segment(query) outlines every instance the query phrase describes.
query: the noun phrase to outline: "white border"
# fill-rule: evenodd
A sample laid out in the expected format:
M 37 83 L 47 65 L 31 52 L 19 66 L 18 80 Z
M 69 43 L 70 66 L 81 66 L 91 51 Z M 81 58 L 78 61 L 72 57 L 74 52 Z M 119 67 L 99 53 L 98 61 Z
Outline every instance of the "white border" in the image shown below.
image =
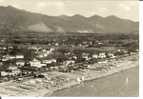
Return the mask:
M 139 37 L 140 43 L 139 44 L 140 48 L 139 61 L 139 67 L 140 65 L 139 70 L 140 79 L 139 77 L 140 84 L 139 85 L 140 90 L 139 88 L 139 94 L 140 98 L 143 97 L 143 66 L 142 68 L 143 60 L 143 1 L 140 1 L 140 8 L 139 13 L 140 11 L 139 18 L 139 22 L 140 22 L 139 26 L 140 24 L 139 29 Z

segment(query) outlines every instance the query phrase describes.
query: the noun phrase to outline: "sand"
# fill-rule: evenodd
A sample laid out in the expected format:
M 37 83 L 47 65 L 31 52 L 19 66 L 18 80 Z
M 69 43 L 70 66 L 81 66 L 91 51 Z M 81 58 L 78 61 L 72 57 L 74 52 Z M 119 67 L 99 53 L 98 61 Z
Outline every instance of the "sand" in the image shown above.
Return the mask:
M 74 86 L 88 80 L 91 80 L 103 77 L 114 74 L 115 73 L 138 66 L 138 54 L 134 54 L 130 56 L 125 56 L 120 58 L 117 60 L 115 60 L 113 59 L 106 63 L 100 64 L 97 63 L 90 66 L 93 69 L 87 69 L 79 71 L 75 71 L 70 73 L 54 72 L 49 72 L 48 71 L 47 76 L 49 79 L 29 79 L 21 82 L 17 82 L 9 81 L 11 82 L 0 83 L 0 96 L 49 96 L 55 91 L 60 90 L 66 88 L 70 88 L 68 87 Z M 94 67 L 99 66 L 101 65 L 102 66 L 114 65 L 110 69 L 105 71 L 101 71 L 99 72 L 94 70 Z M 57 77 L 62 77 L 60 78 L 55 78 Z M 81 79 L 80 81 L 77 79 Z

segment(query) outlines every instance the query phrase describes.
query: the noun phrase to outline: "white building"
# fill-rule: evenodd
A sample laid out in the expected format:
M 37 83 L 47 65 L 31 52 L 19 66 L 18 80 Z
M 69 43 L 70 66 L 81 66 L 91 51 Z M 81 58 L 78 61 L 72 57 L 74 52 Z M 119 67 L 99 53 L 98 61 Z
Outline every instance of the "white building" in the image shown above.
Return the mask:
M 2 61 L 7 61 L 8 59 L 3 58 Z
M 40 51 L 38 57 L 41 58 L 47 57 L 48 55 L 52 53 L 55 49 L 53 48 L 49 49 L 51 50 L 42 49 L 44 50 Z
M 41 61 L 45 64 L 47 64 L 56 63 L 56 59 L 49 59 L 47 60 L 46 60 Z
M 59 46 L 59 43 L 55 43 L 55 46 Z
M 90 58 L 89 59 L 89 54 L 87 53 L 82 53 L 82 58 L 86 58 L 84 59 L 89 60 Z
M 16 55 L 16 59 L 23 59 L 24 57 L 24 55 Z
M 103 52 L 101 53 L 99 53 L 98 58 L 106 58 L 106 54 Z
M 42 64 L 41 61 L 40 61 L 36 59 L 32 59 L 34 60 L 30 61 L 30 65 L 34 67 L 40 68 L 44 66 L 46 66 L 46 64 Z
M 64 64 L 67 66 L 73 64 L 75 64 L 75 61 L 73 60 L 66 60 L 68 61 L 64 61 L 63 65 Z
M 21 60 L 22 61 L 18 60 L 20 61 L 16 61 L 16 65 L 19 66 L 24 66 L 25 62 Z
M 9 66 L 11 67 L 7 68 L 13 72 L 7 72 L 3 71 L 1 72 L 1 76 L 9 76 L 7 75 L 14 76 L 20 74 L 22 72 L 15 66 Z
M 108 62 L 108 60 L 103 61 L 97 62 L 100 64 L 104 64 Z
M 19 69 L 15 66 L 9 66 L 8 69 L 10 70 L 14 70 Z
M 16 70 L 11 71 L 13 72 L 7 72 L 3 71 L 1 72 L 1 76 L 9 76 L 7 75 L 14 76 L 20 74 L 22 72 L 18 69 Z
M 2 71 L 1 72 L 1 76 L 7 76 L 8 74 L 8 72 Z
M 77 58 L 77 56 L 72 56 L 74 57 L 72 58 L 76 60 Z
M 92 57 L 94 58 L 98 58 L 98 55 L 97 54 L 93 54 Z
M 3 55 L 2 61 L 6 61 L 11 59 L 15 59 L 16 57 L 15 56 L 5 55 L 4 57 Z

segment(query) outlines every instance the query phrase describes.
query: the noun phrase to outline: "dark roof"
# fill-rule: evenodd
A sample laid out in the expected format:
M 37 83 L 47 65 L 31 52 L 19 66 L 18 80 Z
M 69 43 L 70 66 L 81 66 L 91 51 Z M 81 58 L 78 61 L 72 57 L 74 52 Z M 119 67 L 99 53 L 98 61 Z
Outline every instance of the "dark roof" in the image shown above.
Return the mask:
M 26 67 L 22 67 L 18 69 L 29 71 L 38 71 L 38 68 L 34 67 L 26 66 L 28 67 L 24 66 Z

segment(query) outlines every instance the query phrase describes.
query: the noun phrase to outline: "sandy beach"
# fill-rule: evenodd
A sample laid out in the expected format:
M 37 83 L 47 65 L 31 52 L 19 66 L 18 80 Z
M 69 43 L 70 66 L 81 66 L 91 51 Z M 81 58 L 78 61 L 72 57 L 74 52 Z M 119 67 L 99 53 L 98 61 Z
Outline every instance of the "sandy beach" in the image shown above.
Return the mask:
M 112 59 L 106 63 L 97 63 L 90 66 L 89 67 L 88 69 L 78 71 L 74 71 L 70 73 L 54 72 L 50 72 L 46 73 L 47 75 L 47 79 L 30 79 L 20 82 L 16 82 L 12 81 L 10 82 L 0 83 L 0 96 L 51 96 L 52 93 L 58 90 L 65 89 L 63 88 L 68 88 L 72 86 L 74 86 L 88 80 L 98 79 L 99 78 L 114 74 L 114 73 L 119 72 L 123 70 L 129 69 L 135 67 L 139 65 L 138 62 L 138 54 L 132 54 L 134 55 L 122 57 L 117 60 Z M 94 70 L 94 69 L 97 65 L 106 66 L 112 65 L 110 69 L 105 71 L 99 71 L 101 72 Z M 78 77 L 80 80 L 80 81 L 77 79 Z

